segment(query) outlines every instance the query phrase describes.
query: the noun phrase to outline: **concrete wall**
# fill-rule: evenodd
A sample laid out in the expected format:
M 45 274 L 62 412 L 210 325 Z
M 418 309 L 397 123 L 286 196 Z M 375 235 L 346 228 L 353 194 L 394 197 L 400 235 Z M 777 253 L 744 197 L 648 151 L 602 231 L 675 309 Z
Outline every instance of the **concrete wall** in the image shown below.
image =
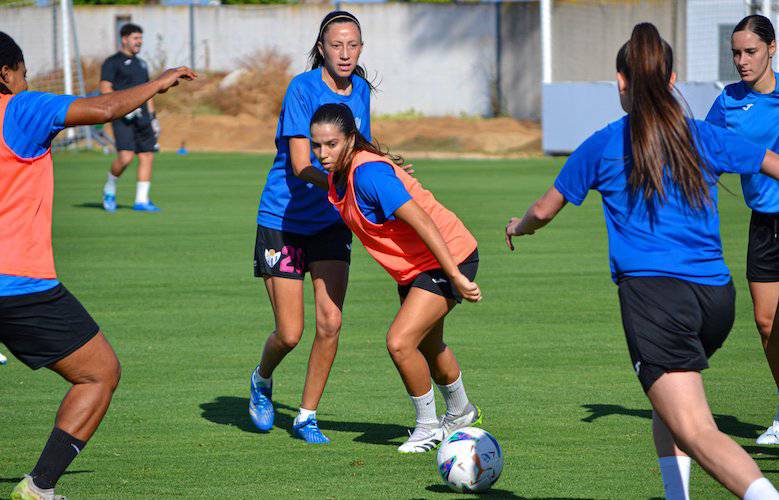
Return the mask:
M 695 81 L 710 81 L 719 79 L 721 64 L 732 65 L 731 61 L 726 57 L 721 61 L 720 46 L 720 26 L 732 27 L 748 14 L 746 3 L 742 0 L 687 0 L 687 14 L 688 24 L 686 37 L 687 41 L 688 80 Z M 737 77 L 734 71 L 732 76 Z
M 624 115 L 619 100 L 615 82 L 572 82 L 547 84 L 543 86 L 543 151 L 549 154 L 569 154 L 593 133 L 613 121 Z M 681 83 L 678 87 L 695 118 L 704 119 L 716 97 L 721 93 L 723 85 L 716 82 L 693 83 Z
M 349 8 L 361 21 L 365 42 L 362 63 L 380 85 L 372 109 L 378 113 L 397 113 L 413 109 L 428 115 L 491 115 L 495 108 L 497 10 L 494 4 L 349 4 Z M 234 69 L 242 59 L 258 49 L 275 49 L 292 59 L 292 70 L 296 73 L 305 70 L 307 53 L 314 43 L 320 21 L 331 8 L 327 5 L 261 5 L 253 6 L 195 7 L 195 58 L 197 68 L 224 71 Z M 141 55 L 154 69 L 166 65 L 189 64 L 190 52 L 189 8 L 180 6 L 100 6 L 75 8 L 82 57 L 103 58 L 115 51 L 117 18 L 128 18 L 144 28 L 144 47 Z M 503 58 L 501 63 L 503 108 L 516 117 L 538 119 L 540 115 L 538 9 L 536 4 L 503 5 L 501 12 Z M 32 74 L 52 67 L 52 34 L 51 9 L 46 7 L 0 8 L 0 28 L 15 37 L 25 52 Z

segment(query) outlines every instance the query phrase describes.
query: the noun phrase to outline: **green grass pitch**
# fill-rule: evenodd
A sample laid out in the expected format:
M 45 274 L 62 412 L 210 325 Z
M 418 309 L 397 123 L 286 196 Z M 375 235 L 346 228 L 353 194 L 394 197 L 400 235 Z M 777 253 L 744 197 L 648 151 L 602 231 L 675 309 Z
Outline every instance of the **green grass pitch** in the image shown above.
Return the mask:
M 56 184 L 54 227 L 55 254 L 60 278 L 100 323 L 123 363 L 123 378 L 109 413 L 94 438 L 57 487 L 71 498 L 449 498 L 434 468 L 435 454 L 399 455 L 395 450 L 413 424 L 413 410 L 384 346 L 384 334 L 397 308 L 395 285 L 358 244 L 355 248 L 339 353 L 319 411 L 320 423 L 334 444 L 315 448 L 290 437 L 289 430 L 300 397 L 313 328 L 310 287 L 306 287 L 308 314 L 303 341 L 276 372 L 277 427 L 265 435 L 254 431 L 247 414 L 248 376 L 274 323 L 263 287 L 251 272 L 256 206 L 271 157 L 235 154 L 158 155 L 151 198 L 163 208 L 160 214 L 139 214 L 129 210 L 134 192 L 134 170 L 129 170 L 119 185 L 119 209 L 114 215 L 99 210 L 100 192 L 110 158 L 91 154 L 60 154 L 55 158 Z M 518 215 L 549 186 L 563 159 L 493 161 L 414 161 L 418 178 L 461 217 L 479 240 L 481 263 L 478 278 L 485 300 L 456 308 L 447 321 L 446 337 L 462 364 L 468 395 L 484 410 L 484 427 L 496 436 L 505 451 L 505 471 L 492 492 L 498 498 L 646 498 L 662 496 L 662 487 L 651 441 L 649 406 L 632 372 L 621 327 L 615 287 L 609 278 L 605 229 L 598 194 L 592 194 L 581 209 L 569 205 L 552 225 L 535 236 L 516 240 L 518 251 L 511 255 L 504 246 L 502 230 L 510 215 Z M 723 179 L 736 196 L 721 191 L 722 235 L 739 296 L 737 321 L 730 338 L 705 374 L 709 399 L 720 427 L 747 448 L 770 479 L 779 481 L 779 448 L 756 447 L 753 440 L 771 419 L 777 400 L 753 323 L 744 273 L 748 217 L 735 176 Z M 32 469 L 67 385 L 46 369 L 34 373 L 13 358 L 0 372 L 0 496 L 6 496 L 20 476 Z M 694 465 L 691 492 L 697 498 L 728 498 L 725 491 Z

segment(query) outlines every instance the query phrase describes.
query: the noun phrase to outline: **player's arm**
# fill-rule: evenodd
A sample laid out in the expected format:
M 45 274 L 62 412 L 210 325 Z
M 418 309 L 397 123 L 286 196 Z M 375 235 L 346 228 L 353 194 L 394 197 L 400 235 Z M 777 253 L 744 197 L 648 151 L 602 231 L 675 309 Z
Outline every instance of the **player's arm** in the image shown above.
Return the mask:
M 105 80 L 101 80 L 99 83 L 99 90 L 100 94 L 106 94 L 110 93 L 114 91 L 113 84 L 112 82 Z
M 770 150 L 766 150 L 766 153 L 761 165 L 761 173 L 765 174 L 775 179 L 779 179 L 779 155 Z
M 311 152 L 310 140 L 306 137 L 289 137 L 290 160 L 294 175 L 302 180 L 313 184 L 325 190 L 328 190 L 328 179 L 326 174 L 312 165 L 310 160 Z
M 514 248 L 511 238 L 514 236 L 531 235 L 537 230 L 543 227 L 553 220 L 554 218 L 566 204 L 566 199 L 553 185 L 543 196 L 530 207 L 522 218 L 513 217 L 507 225 L 505 231 L 506 243 L 513 252 Z
M 403 221 L 414 229 L 440 264 L 442 269 L 450 279 L 462 296 L 467 300 L 474 302 L 481 300 L 481 293 L 477 284 L 471 281 L 461 273 L 436 225 L 426 212 L 412 199 L 411 199 L 396 210 L 393 215 L 398 219 Z
M 175 86 L 182 80 L 194 80 L 197 76 L 190 68 L 180 67 L 167 70 L 156 79 L 144 84 L 126 90 L 116 91 L 103 95 L 75 100 L 68 109 L 65 121 L 65 126 L 90 125 L 104 123 L 119 118 L 136 109 L 149 99 L 158 93 L 162 93 Z

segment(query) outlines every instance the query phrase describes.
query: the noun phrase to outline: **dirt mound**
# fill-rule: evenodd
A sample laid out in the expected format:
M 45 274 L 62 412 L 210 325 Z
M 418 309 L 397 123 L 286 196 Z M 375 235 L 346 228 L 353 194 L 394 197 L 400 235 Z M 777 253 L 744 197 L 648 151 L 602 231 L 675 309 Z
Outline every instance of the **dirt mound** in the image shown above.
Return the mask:
M 541 130 L 539 124 L 507 118 L 484 119 L 444 117 L 429 118 L 417 117 L 412 119 L 376 118 L 372 124 L 374 138 L 393 151 L 414 156 L 508 156 L 536 154 L 541 150 Z M 259 119 L 244 113 L 237 116 L 217 115 L 192 115 L 163 112 L 159 116 L 164 129 L 159 143 L 164 150 L 176 150 L 183 143 L 191 151 L 226 151 L 271 152 L 275 151 L 274 139 L 276 127 L 276 119 Z

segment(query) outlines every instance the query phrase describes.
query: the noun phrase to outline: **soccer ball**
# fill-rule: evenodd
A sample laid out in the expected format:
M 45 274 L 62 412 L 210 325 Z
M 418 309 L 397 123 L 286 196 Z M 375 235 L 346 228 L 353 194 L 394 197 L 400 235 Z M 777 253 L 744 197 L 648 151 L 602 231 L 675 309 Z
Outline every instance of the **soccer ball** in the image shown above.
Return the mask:
M 498 479 L 501 473 L 503 465 L 503 456 L 501 448 L 496 439 L 483 429 L 468 427 L 457 430 L 451 434 L 440 446 L 437 456 L 437 468 L 444 482 L 452 489 L 459 492 L 482 492 L 488 490 Z

